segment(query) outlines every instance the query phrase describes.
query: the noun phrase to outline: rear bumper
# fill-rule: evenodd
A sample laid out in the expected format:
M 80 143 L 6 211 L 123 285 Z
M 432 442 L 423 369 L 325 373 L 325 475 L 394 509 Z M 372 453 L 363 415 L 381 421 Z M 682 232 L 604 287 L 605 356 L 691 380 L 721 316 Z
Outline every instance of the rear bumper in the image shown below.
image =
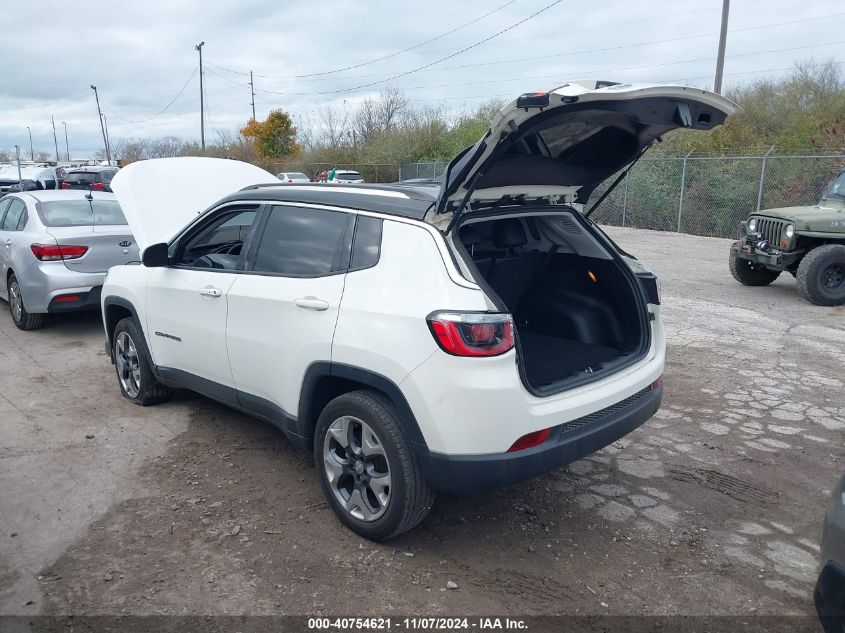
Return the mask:
M 823 567 L 815 587 L 814 600 L 816 609 L 823 627 L 826 633 L 841 633 L 845 624 L 845 569 L 831 561 Z
M 761 252 L 751 246 L 740 241 L 735 241 L 731 247 L 732 251 L 740 258 L 764 265 L 769 268 L 777 270 L 785 270 L 797 265 L 805 251 L 788 252 L 776 251 L 770 254 Z
M 81 292 L 64 292 L 52 298 L 47 308 L 47 313 L 59 313 L 92 310 L 99 310 L 102 286 L 97 286 L 87 291 Z
M 96 289 L 98 293 L 105 279 L 107 273 L 86 273 L 70 270 L 61 262 L 37 262 L 22 271 L 16 271 L 26 309 L 31 313 L 44 313 L 57 311 L 52 309 L 56 297 L 73 294 L 87 296 Z M 68 307 L 67 311 L 75 309 Z
M 649 387 L 615 405 L 556 427 L 549 439 L 539 446 L 518 452 L 480 455 L 451 455 L 429 452 L 421 458 L 427 462 L 424 467 L 428 480 L 436 489 L 453 494 L 473 494 L 523 481 L 571 463 L 603 448 L 639 427 L 651 417 L 660 407 L 663 391 L 662 386 L 654 389 Z

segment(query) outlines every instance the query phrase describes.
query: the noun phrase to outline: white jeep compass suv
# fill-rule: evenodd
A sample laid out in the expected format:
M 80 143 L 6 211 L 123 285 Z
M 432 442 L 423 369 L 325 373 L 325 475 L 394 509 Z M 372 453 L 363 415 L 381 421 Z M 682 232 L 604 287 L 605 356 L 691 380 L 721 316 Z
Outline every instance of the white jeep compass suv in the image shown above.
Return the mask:
M 179 158 L 137 162 L 121 170 L 111 182 L 142 253 L 143 264 L 112 267 L 101 293 L 107 344 L 124 397 L 146 406 L 167 399 L 171 388 L 189 388 L 278 426 L 293 442 L 313 452 L 318 474 L 330 505 L 347 527 L 370 539 L 387 539 L 417 525 L 431 508 L 436 490 L 470 494 L 524 480 L 591 454 L 641 425 L 660 407 L 665 346 L 656 280 L 646 268 L 619 248 L 580 210 L 596 186 L 634 162 L 661 134 L 676 128 L 711 129 L 737 108 L 716 94 L 677 86 L 634 86 L 592 81 L 569 83 L 550 92 L 524 95 L 504 109 L 481 140 L 452 160 L 440 184 L 350 185 L 283 184 L 258 167 L 225 159 Z

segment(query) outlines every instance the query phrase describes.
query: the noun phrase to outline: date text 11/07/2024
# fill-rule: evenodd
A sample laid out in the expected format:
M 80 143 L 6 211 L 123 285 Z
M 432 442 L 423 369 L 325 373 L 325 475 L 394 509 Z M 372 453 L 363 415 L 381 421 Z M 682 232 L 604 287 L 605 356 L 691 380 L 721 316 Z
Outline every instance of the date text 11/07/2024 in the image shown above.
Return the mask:
M 336 618 L 308 618 L 308 630 L 340 631 L 361 630 L 387 630 L 394 629 L 417 630 L 475 630 L 482 631 L 505 630 L 525 630 L 529 627 L 524 620 L 518 618 L 482 617 L 469 618 L 427 617 L 390 618 L 385 617 L 340 617 Z

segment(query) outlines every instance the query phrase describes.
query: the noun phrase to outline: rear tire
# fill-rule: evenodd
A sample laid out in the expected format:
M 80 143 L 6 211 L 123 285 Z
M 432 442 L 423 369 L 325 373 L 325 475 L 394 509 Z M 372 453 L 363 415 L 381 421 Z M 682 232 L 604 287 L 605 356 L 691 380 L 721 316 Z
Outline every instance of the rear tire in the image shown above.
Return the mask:
M 127 317 L 118 322 L 114 330 L 112 340 L 112 353 L 120 389 L 123 397 L 140 406 L 148 406 L 168 400 L 172 395 L 171 389 L 157 382 L 152 372 L 149 352 L 143 334 L 133 318 Z
M 403 432 L 400 417 L 390 401 L 381 394 L 370 391 L 355 391 L 338 396 L 324 408 L 316 424 L 314 443 L 315 463 L 326 499 L 340 520 L 353 531 L 365 538 L 376 541 L 389 539 L 415 527 L 424 519 L 433 505 L 435 493 L 423 475 L 415 455 Z M 389 485 L 389 490 L 385 490 L 385 480 Z
M 770 284 L 779 277 L 781 271 L 773 271 L 760 264 L 755 263 L 743 258 L 738 257 L 735 251 L 732 249 L 729 256 L 729 268 L 732 275 L 737 281 L 746 286 L 765 286 Z
M 27 311 L 25 307 L 21 291 L 16 277 L 13 273 L 9 278 L 7 287 L 10 311 L 13 321 L 18 328 L 22 330 L 32 330 L 40 328 L 44 322 L 45 314 L 32 314 Z
M 829 244 L 814 248 L 803 258 L 799 265 L 796 278 L 799 293 L 807 300 L 816 305 L 825 306 L 835 306 L 845 304 L 845 245 L 839 244 Z

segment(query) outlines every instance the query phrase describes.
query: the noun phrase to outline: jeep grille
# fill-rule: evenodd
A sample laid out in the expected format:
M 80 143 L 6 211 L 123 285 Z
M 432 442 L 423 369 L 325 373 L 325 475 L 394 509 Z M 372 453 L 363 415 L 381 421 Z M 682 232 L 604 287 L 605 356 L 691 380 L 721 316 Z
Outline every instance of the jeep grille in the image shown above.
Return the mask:
M 762 217 L 758 217 L 756 231 L 762 234 L 765 240 L 777 248 L 780 246 L 780 242 L 783 235 L 783 230 L 788 221 Z

